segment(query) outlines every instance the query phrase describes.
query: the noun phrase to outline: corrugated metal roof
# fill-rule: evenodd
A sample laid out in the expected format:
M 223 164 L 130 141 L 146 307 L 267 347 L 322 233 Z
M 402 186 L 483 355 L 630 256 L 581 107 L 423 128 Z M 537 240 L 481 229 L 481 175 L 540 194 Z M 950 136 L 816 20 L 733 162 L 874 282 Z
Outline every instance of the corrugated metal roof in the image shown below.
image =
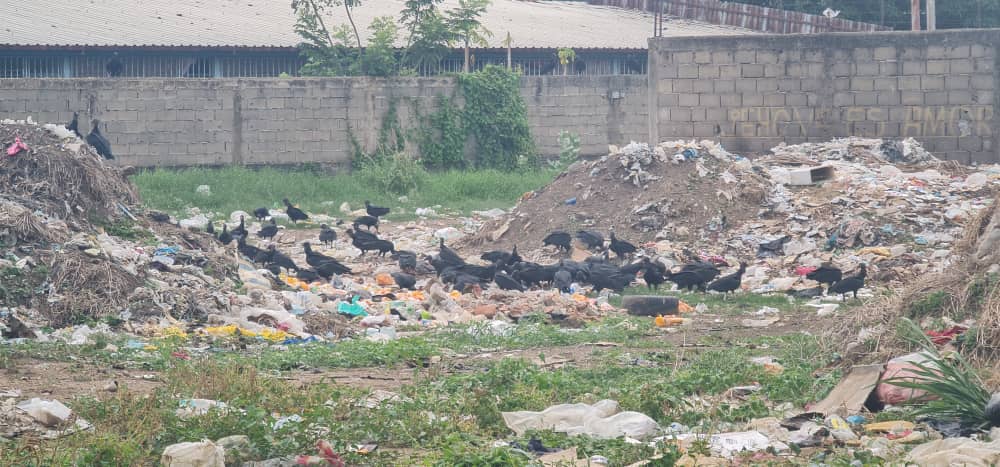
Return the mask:
M 1 10 L 6 12 L 4 24 L 0 28 L 0 44 L 17 45 L 166 46 L 288 47 L 297 45 L 301 40 L 293 31 L 294 17 L 289 0 L 76 0 L 61 2 L 37 0 L 0 0 Z M 647 40 L 652 30 L 652 16 L 645 12 L 571 2 L 508 0 L 493 0 L 482 22 L 494 35 L 489 41 L 489 47 L 503 47 L 503 39 L 510 33 L 514 47 L 559 48 L 647 48 Z M 716 25 L 689 20 L 673 19 L 666 24 L 665 36 L 682 36 L 752 34 L 751 30 L 730 26 Z M 369 31 L 367 25 L 375 18 L 381 16 L 397 17 L 404 0 L 368 0 L 353 12 L 364 41 Z M 339 8 L 327 24 L 347 23 Z M 444 0 L 442 9 L 457 7 L 458 0 Z

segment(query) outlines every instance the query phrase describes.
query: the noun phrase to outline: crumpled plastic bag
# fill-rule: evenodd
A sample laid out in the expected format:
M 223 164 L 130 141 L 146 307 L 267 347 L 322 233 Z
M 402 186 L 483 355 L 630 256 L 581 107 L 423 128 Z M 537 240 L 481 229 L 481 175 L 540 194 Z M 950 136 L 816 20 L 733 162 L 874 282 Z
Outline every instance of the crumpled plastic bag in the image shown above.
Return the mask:
M 204 440 L 200 442 L 188 442 L 171 445 L 166 448 L 162 454 L 160 464 L 166 467 L 225 467 L 224 450 L 223 448 L 208 440 Z
M 996 465 L 1000 465 L 1000 428 L 994 428 L 991 434 L 992 442 L 982 442 L 967 438 L 951 438 L 938 440 L 917 446 L 907 455 L 907 460 L 921 466 L 932 467 L 945 467 L 953 465 L 972 466 L 980 466 L 984 467 Z
M 543 430 L 548 429 L 573 435 L 583 434 L 602 439 L 611 439 L 623 436 L 639 439 L 652 437 L 658 430 L 658 424 L 652 419 L 644 414 L 636 412 L 619 412 L 618 402 L 610 400 L 601 400 L 593 405 L 583 404 L 563 404 L 552 406 L 541 412 L 522 411 L 502 413 L 506 426 L 520 436 L 528 430 Z

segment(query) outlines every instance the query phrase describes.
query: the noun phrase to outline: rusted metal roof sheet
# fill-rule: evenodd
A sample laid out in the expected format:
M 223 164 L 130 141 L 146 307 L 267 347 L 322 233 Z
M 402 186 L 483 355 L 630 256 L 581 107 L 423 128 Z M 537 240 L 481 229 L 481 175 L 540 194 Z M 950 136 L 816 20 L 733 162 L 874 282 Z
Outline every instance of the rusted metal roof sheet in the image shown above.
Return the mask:
M 289 47 L 297 45 L 301 39 L 293 32 L 294 17 L 289 0 L 76 0 L 67 2 L 8 0 L 0 0 L 6 15 L 4 24 L 0 29 L 0 44 L 33 46 L 149 46 L 220 47 Z M 652 16 L 649 12 L 569 2 L 510 0 L 493 0 L 482 22 L 493 33 L 488 47 L 500 48 L 509 31 L 515 48 L 607 48 L 645 49 L 652 30 Z M 745 28 L 713 24 L 692 20 L 677 19 L 669 21 L 668 36 L 702 36 L 745 34 L 753 32 Z M 369 32 L 367 26 L 374 18 L 382 16 L 398 17 L 404 0 L 369 0 L 356 9 L 354 17 L 364 41 Z M 327 19 L 327 25 L 346 24 L 346 19 L 337 8 L 333 17 Z M 446 10 L 457 6 L 458 0 L 445 0 L 441 7 Z

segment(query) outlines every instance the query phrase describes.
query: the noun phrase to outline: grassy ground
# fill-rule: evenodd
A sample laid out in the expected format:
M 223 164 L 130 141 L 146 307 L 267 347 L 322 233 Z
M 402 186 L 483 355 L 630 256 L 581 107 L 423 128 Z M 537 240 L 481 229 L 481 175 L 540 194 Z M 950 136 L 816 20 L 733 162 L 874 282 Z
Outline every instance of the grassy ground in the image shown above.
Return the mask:
M 770 414 L 772 405 L 788 401 L 798 406 L 822 397 L 840 377 L 837 371 L 823 370 L 831 355 L 815 337 L 802 334 L 748 338 L 727 349 L 680 349 L 667 344 L 648 319 L 610 318 L 578 330 L 540 323 L 525 324 L 509 334 L 495 335 L 481 326 L 454 327 L 382 344 L 357 341 L 244 350 L 199 352 L 190 361 L 170 357 L 170 353 L 206 344 L 178 338 L 155 341 L 156 350 L 122 350 L 113 354 L 95 347 L 37 345 L 4 349 L 7 363 L 31 356 L 157 371 L 162 385 L 149 394 L 134 393 L 124 384 L 117 393 L 82 397 L 66 402 L 82 417 L 95 424 L 95 430 L 52 441 L 18 440 L 0 450 L 1 465 L 153 465 L 165 446 L 176 443 L 245 433 L 254 442 L 254 459 L 313 452 L 317 438 L 330 440 L 352 465 L 526 465 L 527 459 L 507 448 L 493 449 L 494 440 L 525 443 L 528 439 L 514 437 L 505 426 L 500 412 L 514 410 L 541 410 L 553 404 L 615 399 L 623 409 L 644 412 L 665 426 L 677 421 L 705 432 Z M 412 382 L 394 389 L 403 399 L 366 409 L 361 403 L 370 391 L 327 381 L 300 384 L 293 378 L 276 378 L 295 369 L 322 370 L 347 367 L 393 368 L 412 375 Z M 607 441 L 542 432 L 529 434 L 556 448 L 578 447 L 582 455 L 601 454 L 620 466 L 649 457 L 654 449 L 617 440 Z M 759 382 L 765 389 L 747 400 L 704 407 L 690 404 L 691 396 L 716 397 L 731 387 Z M 174 413 L 181 399 L 204 398 L 225 401 L 232 409 L 183 420 Z M 622 347 L 595 347 L 560 368 L 541 365 L 557 347 L 596 342 L 620 343 Z M 513 358 L 458 358 L 454 354 L 476 352 L 529 349 Z M 749 358 L 767 354 L 786 367 L 781 375 L 770 374 Z M 351 453 L 352 444 L 377 443 L 380 449 L 369 455 Z M 276 428 L 276 421 L 295 414 L 302 419 Z M 231 341 L 212 341 L 212 348 L 229 349 Z M 434 355 L 447 357 L 431 365 L 419 364 Z
M 365 199 L 382 206 L 397 208 L 396 218 L 406 218 L 398 212 L 405 211 L 411 216 L 416 208 L 444 205 L 450 210 L 466 214 L 473 210 L 487 210 L 493 208 L 510 208 L 523 193 L 540 188 L 550 182 L 555 175 L 554 171 L 544 170 L 510 173 L 488 170 L 431 173 L 423 185 L 408 195 L 409 201 L 405 204 L 398 201 L 398 196 L 387 194 L 368 185 L 360 178 L 352 174 L 329 175 L 305 169 L 296 169 L 227 167 L 223 168 L 195 168 L 176 170 L 161 169 L 139 173 L 132 178 L 140 191 L 144 203 L 149 207 L 181 215 L 186 208 L 197 207 L 227 216 L 234 210 L 250 211 L 256 207 L 282 208 L 281 200 L 286 197 L 303 209 L 313 213 L 337 214 L 341 203 L 346 201 L 357 209 Z M 195 190 L 199 185 L 208 185 L 211 189 L 211 196 L 199 195 Z

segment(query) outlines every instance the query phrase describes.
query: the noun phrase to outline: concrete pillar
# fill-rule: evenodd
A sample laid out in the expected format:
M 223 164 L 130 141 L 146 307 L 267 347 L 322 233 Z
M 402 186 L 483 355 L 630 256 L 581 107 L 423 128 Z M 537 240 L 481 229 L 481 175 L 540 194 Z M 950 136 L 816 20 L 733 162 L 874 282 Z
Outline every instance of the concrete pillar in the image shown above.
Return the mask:
M 928 31 L 932 31 L 936 30 L 936 0 L 926 0 L 926 9 L 927 15 L 926 28 Z
M 911 0 L 911 29 L 915 31 L 921 30 L 920 11 L 920 0 Z
M 647 92 L 648 134 L 648 143 L 653 146 L 659 143 L 658 124 L 659 107 L 658 88 L 658 61 L 659 47 L 658 42 L 662 40 L 654 37 L 648 40 L 647 64 Z

